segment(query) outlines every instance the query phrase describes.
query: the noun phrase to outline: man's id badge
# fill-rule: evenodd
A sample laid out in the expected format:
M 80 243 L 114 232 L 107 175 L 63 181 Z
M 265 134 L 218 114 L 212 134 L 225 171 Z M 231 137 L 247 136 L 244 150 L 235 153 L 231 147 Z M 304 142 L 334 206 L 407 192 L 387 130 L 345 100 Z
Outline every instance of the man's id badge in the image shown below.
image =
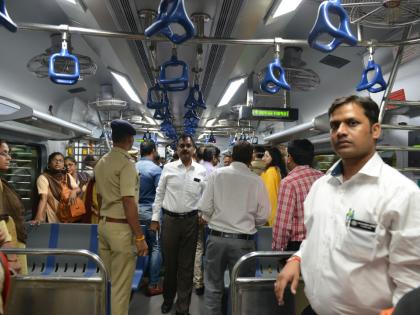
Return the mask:
M 354 228 L 370 232 L 375 232 L 377 224 L 370 223 L 354 219 L 351 219 L 350 222 L 349 226 L 350 228 Z

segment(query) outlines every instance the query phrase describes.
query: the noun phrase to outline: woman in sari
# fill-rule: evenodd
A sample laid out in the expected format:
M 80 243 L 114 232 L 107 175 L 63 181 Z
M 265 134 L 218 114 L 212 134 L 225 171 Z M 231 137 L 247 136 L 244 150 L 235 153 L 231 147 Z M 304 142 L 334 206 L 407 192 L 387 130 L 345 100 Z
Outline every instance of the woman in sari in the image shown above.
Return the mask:
M 79 172 L 77 167 L 77 163 L 75 159 L 71 156 L 66 156 L 64 160 L 65 167 L 67 170 L 68 174 L 70 174 L 76 182 L 79 187 L 81 190 L 79 194 L 79 198 L 83 196 L 86 190 L 87 184 L 90 178 L 88 174 L 84 172 Z
M 0 185 L 0 225 L 5 227 L 7 232 L 10 236 L 7 241 L 1 242 L 0 247 L 13 248 L 25 248 L 26 239 L 27 237 L 24 225 L 24 215 L 25 209 L 19 195 L 9 183 L 5 179 L 1 178 Z M 25 255 L 10 255 L 9 253 L 8 258 L 10 267 L 23 274 L 27 274 L 27 263 Z M 8 170 L 11 160 L 9 148 L 6 142 L 0 139 L 0 171 L 4 172 Z
M 279 150 L 275 147 L 271 147 L 265 151 L 264 155 L 262 159 L 265 165 L 265 169 L 260 176 L 264 183 L 268 192 L 269 197 L 271 206 L 271 210 L 267 225 L 271 227 L 274 223 L 276 218 L 278 198 L 278 193 L 280 185 L 281 178 L 287 176 L 287 171 L 284 160 Z
M 52 223 L 64 223 L 77 222 L 81 220 L 81 217 L 73 216 L 72 215 L 69 207 L 76 202 L 77 195 L 81 190 L 72 176 L 68 173 L 64 166 L 64 155 L 58 152 L 53 152 L 48 158 L 48 166 L 44 173 L 39 176 L 37 180 L 37 187 L 40 200 L 38 206 L 36 215 L 34 220 L 36 224 L 45 222 Z

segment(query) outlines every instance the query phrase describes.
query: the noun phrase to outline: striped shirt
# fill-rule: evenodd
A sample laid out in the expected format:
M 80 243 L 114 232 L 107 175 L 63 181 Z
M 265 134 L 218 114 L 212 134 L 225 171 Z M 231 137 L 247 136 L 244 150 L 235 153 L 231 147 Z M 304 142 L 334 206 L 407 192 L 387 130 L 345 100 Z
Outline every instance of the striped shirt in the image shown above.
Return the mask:
M 310 167 L 307 165 L 299 165 L 294 168 L 282 181 L 280 186 L 278 198 L 278 207 L 276 220 L 273 229 L 272 250 L 285 250 L 289 241 L 301 241 L 305 239 L 306 231 L 304 224 L 304 208 L 303 203 L 313 183 L 324 174 L 323 173 Z

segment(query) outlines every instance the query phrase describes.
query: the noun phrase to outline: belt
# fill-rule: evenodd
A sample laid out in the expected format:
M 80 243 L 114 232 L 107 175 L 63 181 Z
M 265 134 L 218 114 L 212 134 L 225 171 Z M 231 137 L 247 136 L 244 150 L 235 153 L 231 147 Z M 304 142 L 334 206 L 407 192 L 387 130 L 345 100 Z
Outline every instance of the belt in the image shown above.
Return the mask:
M 178 213 L 169 211 L 163 208 L 162 209 L 164 214 L 168 215 L 172 217 L 183 218 L 191 217 L 198 214 L 198 210 L 194 210 L 189 212 Z
M 211 235 L 226 238 L 239 239 L 248 240 L 252 240 L 254 239 L 254 235 L 248 234 L 239 234 L 222 232 L 210 229 L 209 231 L 209 235 Z
M 102 221 L 102 219 L 106 221 L 104 222 L 120 223 L 128 224 L 128 223 L 127 219 L 111 218 L 112 217 L 101 216 L 100 218 Z

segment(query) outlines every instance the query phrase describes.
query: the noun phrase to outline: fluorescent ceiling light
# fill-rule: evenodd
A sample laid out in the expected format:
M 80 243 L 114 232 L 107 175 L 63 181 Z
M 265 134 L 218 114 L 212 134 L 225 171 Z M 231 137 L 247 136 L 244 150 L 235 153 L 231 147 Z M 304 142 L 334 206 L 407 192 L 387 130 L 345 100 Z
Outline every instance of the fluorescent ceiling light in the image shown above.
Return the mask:
M 65 0 L 75 5 L 77 4 L 76 0 Z
M 278 5 L 276 10 L 273 15 L 273 18 L 279 17 L 280 16 L 291 12 L 297 9 L 297 8 L 302 1 L 303 0 L 281 0 L 280 4 Z
M 217 118 L 213 118 L 215 119 L 211 119 L 207 121 L 205 126 L 208 127 L 212 127 L 215 122 L 216 122 Z
M 162 132 L 158 131 L 156 132 L 158 135 L 159 136 L 162 138 L 164 138 L 164 136 Z
M 125 75 L 118 73 L 113 70 L 110 70 L 111 73 L 130 98 L 133 101 L 137 103 L 142 104 L 142 103 L 139 97 L 133 88 L 132 85 L 129 80 Z
M 230 82 L 223 96 L 219 102 L 217 106 L 218 107 L 222 106 L 227 105 L 232 98 L 240 87 L 245 81 L 248 78 L 246 77 L 240 77 L 242 78 L 238 78 L 231 81 Z

